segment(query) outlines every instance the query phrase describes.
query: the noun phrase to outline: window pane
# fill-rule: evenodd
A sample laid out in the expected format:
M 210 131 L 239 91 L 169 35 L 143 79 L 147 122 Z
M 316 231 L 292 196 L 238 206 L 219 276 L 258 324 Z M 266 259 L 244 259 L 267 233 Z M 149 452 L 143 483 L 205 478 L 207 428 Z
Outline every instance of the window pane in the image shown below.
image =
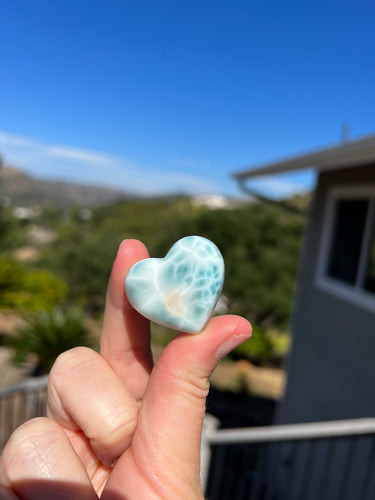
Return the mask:
M 347 199 L 337 201 L 336 206 L 335 220 L 333 229 L 332 242 L 328 263 L 327 274 L 332 277 L 350 284 L 355 284 L 357 273 L 361 249 L 364 229 L 369 202 L 364 199 Z
M 372 235 L 372 239 L 369 251 L 369 255 L 367 271 L 365 281 L 365 290 L 372 292 L 375 292 L 375 226 L 373 229 Z

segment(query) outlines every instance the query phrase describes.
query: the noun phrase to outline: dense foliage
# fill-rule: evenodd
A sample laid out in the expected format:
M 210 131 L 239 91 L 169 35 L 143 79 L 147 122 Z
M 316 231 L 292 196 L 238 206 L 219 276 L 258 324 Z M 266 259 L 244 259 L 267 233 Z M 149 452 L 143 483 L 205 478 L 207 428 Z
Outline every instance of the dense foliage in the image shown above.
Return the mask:
M 92 314 L 100 313 L 103 309 L 106 286 L 111 268 L 119 243 L 125 238 L 136 238 L 142 240 L 153 254 L 156 247 L 160 245 L 162 240 L 176 232 L 176 227 L 180 218 L 185 211 L 180 205 L 186 209 L 187 201 L 175 200 L 171 201 L 159 200 L 133 200 L 99 208 L 93 212 L 92 218 L 83 221 L 78 210 L 72 212 L 69 220 L 58 228 L 58 236 L 54 243 L 44 253 L 43 265 L 63 278 L 69 284 L 69 298 L 74 303 L 80 303 Z
M 25 229 L 7 215 L 8 230 L 0 231 L 0 247 L 9 249 L 0 258 L 0 306 L 42 312 L 29 321 L 29 333 L 19 336 L 18 353 L 22 342 L 31 346 L 35 339 L 36 325 L 45 325 L 60 324 L 55 313 L 48 312 L 56 305 L 83 308 L 85 315 L 99 317 L 103 311 L 106 287 L 113 260 L 120 242 L 126 238 L 137 238 L 145 243 L 153 257 L 163 257 L 172 244 L 181 237 L 192 234 L 205 236 L 215 242 L 223 254 L 226 267 L 226 276 L 223 292 L 229 312 L 246 316 L 255 325 L 253 338 L 235 351 L 234 356 L 244 356 L 264 363 L 275 354 L 275 336 L 269 332 L 286 332 L 287 328 L 302 231 L 303 219 L 274 206 L 259 202 L 245 203 L 225 209 L 213 210 L 204 206 L 196 206 L 189 198 L 177 197 L 168 199 L 133 199 L 98 208 L 88 214 L 77 208 L 62 216 L 56 211 L 45 212 L 36 223 L 53 230 L 56 234 L 56 239 L 39 249 L 40 255 L 38 262 L 24 266 L 11 260 L 12 231 L 20 243 L 25 236 Z M 61 342 L 58 348 L 52 344 L 51 357 L 68 345 L 61 333 L 55 333 L 56 340 L 60 336 Z M 62 326 L 57 326 L 54 331 L 62 333 Z
M 9 207 L 5 207 L 0 205 L 0 254 L 16 248 L 25 243 L 25 229 L 22 223 L 14 217 L 13 218 L 11 210 Z
M 69 222 L 60 228 L 58 238 L 45 254 L 44 264 L 67 281 L 72 301 L 80 300 L 92 311 L 102 309 L 105 288 L 113 259 L 120 241 L 125 238 L 139 238 L 147 245 L 152 256 L 163 256 L 177 239 L 190 234 L 202 235 L 214 241 L 223 253 L 226 266 L 226 278 L 223 292 L 229 300 L 229 310 L 252 319 L 260 328 L 277 327 L 285 330 L 287 325 L 298 257 L 303 220 L 264 203 L 253 203 L 230 209 L 212 210 L 202 207 L 193 207 L 188 199 L 177 200 L 131 201 L 97 209 L 89 221 L 83 221 L 74 214 Z
M 73 212 L 68 222 L 60 226 L 57 239 L 45 252 L 43 264 L 69 284 L 69 300 L 74 304 L 80 303 L 91 314 L 99 314 L 103 310 L 106 285 L 115 253 L 121 240 L 127 238 L 137 238 L 143 241 L 149 249 L 151 256 L 162 257 L 175 241 L 184 236 L 194 234 L 207 237 L 216 243 L 223 254 L 226 266 L 226 275 L 223 293 L 227 297 L 228 312 L 244 315 L 256 326 L 253 339 L 242 346 L 234 355 L 246 356 L 262 362 L 270 358 L 274 349 L 274 343 L 266 333 L 270 330 L 286 331 L 287 329 L 302 231 L 303 219 L 276 207 L 262 203 L 250 203 L 227 209 L 213 210 L 206 207 L 196 207 L 186 198 L 175 199 L 133 200 L 95 209 L 90 220 L 81 220 L 78 211 Z
M 22 311 L 37 311 L 41 309 L 50 309 L 64 298 L 67 292 L 67 284 L 47 269 L 39 268 L 34 269 L 21 263 L 15 261 L 12 257 L 12 251 L 25 244 L 27 240 L 27 230 L 26 223 L 13 217 L 10 208 L 0 207 L 0 310 L 5 308 Z
M 50 309 L 62 300 L 65 296 L 67 292 L 67 286 L 65 282 L 47 270 L 43 269 L 28 269 L 23 265 L 10 259 L 0 256 L 0 308 L 16 309 L 22 311 L 38 311 L 41 309 Z
M 300 243 L 302 227 L 302 222 L 300 218 L 281 212 L 276 208 L 265 204 L 255 203 L 237 209 L 227 210 L 211 210 L 203 209 L 194 211 L 180 222 L 175 232 L 171 231 L 160 243 L 158 253 L 163 254 L 174 240 L 187 234 L 198 234 L 209 238 L 218 245 L 224 257 L 226 268 L 226 278 L 223 292 L 229 300 L 230 312 L 241 314 L 250 319 L 262 328 L 271 327 L 286 328 L 288 320 Z

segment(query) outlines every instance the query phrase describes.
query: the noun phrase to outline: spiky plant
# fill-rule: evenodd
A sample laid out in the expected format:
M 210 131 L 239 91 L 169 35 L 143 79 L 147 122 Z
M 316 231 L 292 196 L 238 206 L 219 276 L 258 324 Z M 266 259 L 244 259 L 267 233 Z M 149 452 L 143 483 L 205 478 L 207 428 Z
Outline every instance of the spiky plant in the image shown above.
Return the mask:
M 51 310 L 40 310 L 39 312 L 27 317 L 25 326 L 19 328 L 16 335 L 7 338 L 6 345 L 14 349 L 14 356 L 13 361 L 17 364 L 21 364 L 25 362 L 29 354 L 34 354 L 37 360 L 33 375 L 38 375 L 45 374 L 49 372 L 55 360 L 59 354 L 73 347 L 81 345 L 88 346 L 92 344 L 89 332 L 84 323 L 84 317 L 81 311 L 76 308 L 71 308 L 64 311 L 60 308 L 56 307 Z

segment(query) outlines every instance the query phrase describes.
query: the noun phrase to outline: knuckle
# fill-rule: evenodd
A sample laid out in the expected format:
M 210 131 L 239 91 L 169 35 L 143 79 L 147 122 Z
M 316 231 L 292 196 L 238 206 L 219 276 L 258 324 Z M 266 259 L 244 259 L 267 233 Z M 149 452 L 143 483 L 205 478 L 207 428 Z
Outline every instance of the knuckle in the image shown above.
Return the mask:
M 185 398 L 190 398 L 194 400 L 205 400 L 209 391 L 209 380 L 205 373 L 201 373 L 195 370 L 187 371 L 183 369 L 178 369 L 174 366 L 169 366 L 166 362 L 162 367 L 157 365 L 157 369 L 163 372 L 162 377 L 168 381 L 167 383 L 170 388 L 170 391 Z
M 102 416 L 102 422 L 97 427 L 95 433 L 92 438 L 95 442 L 102 443 L 117 443 L 123 440 L 127 440 L 128 437 L 132 435 L 136 427 L 137 420 L 138 408 L 136 404 L 129 404 L 129 401 L 127 405 L 120 405 L 105 412 Z
M 60 380 L 64 380 L 67 374 L 77 369 L 84 364 L 91 360 L 98 355 L 96 352 L 89 348 L 81 346 L 79 346 L 64 352 L 57 357 L 49 375 L 49 384 L 56 385 Z
M 80 346 L 79 347 L 75 347 L 64 352 L 59 355 L 56 359 L 51 371 L 54 372 L 58 372 L 62 370 L 64 371 L 69 368 L 78 364 L 83 360 L 91 357 L 94 352 L 91 348 Z
M 195 399 L 200 400 L 204 400 L 207 398 L 209 390 L 209 382 L 206 376 L 201 376 L 194 374 L 190 376 L 185 376 L 184 383 L 185 393 L 191 396 Z
M 137 413 L 133 407 L 130 412 L 129 409 L 118 409 L 112 411 L 109 418 L 103 420 L 102 425 L 98 425 L 95 431 L 91 436 L 87 436 L 94 451 L 102 462 L 107 465 L 111 466 L 116 459 L 127 449 L 131 442 L 136 427 Z
M 80 380 L 84 379 L 90 364 L 92 364 L 99 355 L 94 351 L 86 347 L 76 347 L 64 352 L 58 356 L 50 372 L 48 380 L 48 407 L 47 414 L 59 420 L 69 421 L 69 425 L 72 425 L 71 419 L 67 418 L 65 406 L 67 395 L 71 392 L 72 388 L 79 387 Z
M 16 429 L 12 435 L 12 437 L 16 437 L 20 439 L 37 438 L 51 432 L 59 432 L 59 427 L 57 423 L 52 420 L 46 417 L 36 417 L 27 421 L 21 425 Z

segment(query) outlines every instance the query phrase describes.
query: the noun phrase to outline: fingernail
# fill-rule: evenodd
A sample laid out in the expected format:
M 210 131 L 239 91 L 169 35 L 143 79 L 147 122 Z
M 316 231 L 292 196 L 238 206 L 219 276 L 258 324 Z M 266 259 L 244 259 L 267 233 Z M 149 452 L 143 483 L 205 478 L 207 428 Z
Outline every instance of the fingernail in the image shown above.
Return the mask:
M 120 244 L 118 248 L 118 252 L 119 252 L 121 248 L 128 240 L 129 239 L 124 239 Z
M 215 359 L 220 360 L 230 352 L 241 344 L 246 340 L 250 338 L 251 336 L 251 332 L 250 334 L 238 335 L 234 335 L 230 337 L 230 338 L 226 340 L 220 345 L 215 354 Z

